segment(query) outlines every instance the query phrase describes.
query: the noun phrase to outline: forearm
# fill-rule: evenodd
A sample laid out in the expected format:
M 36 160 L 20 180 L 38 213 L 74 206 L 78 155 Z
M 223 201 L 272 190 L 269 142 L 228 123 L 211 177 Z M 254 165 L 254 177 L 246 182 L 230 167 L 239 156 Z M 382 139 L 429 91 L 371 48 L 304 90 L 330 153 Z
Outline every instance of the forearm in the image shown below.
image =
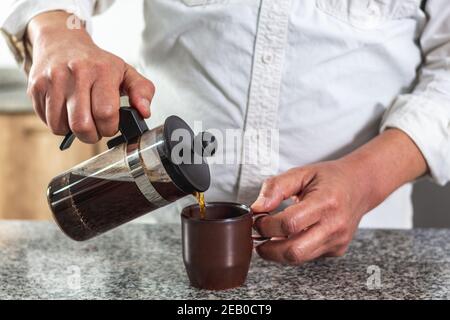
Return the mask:
M 364 201 L 366 212 L 372 209 L 382 202 L 385 198 L 402 185 L 415 179 L 425 174 L 428 171 L 426 162 L 421 152 L 411 139 L 403 131 L 396 129 L 388 129 L 366 144 L 341 159 L 343 164 L 354 176 L 356 185 L 366 194 Z

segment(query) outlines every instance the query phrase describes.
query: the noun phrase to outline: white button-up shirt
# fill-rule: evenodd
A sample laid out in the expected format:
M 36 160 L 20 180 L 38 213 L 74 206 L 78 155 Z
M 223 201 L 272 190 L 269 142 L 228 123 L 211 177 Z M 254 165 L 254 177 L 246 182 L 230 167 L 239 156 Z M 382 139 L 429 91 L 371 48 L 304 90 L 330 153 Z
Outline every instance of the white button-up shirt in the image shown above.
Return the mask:
M 444 185 L 450 178 L 450 6 L 447 0 L 382 0 L 146 0 L 143 7 L 146 26 L 142 36 L 140 70 L 156 84 L 157 93 L 153 102 L 151 124 L 160 124 L 167 115 L 177 114 L 191 124 L 200 119 L 204 128 L 233 129 L 244 135 L 251 130 L 277 132 L 276 163 L 269 152 L 260 164 L 212 164 L 212 185 L 206 196 L 208 200 L 226 199 L 250 203 L 255 199 L 262 182 L 268 175 L 282 172 L 290 168 L 342 156 L 367 142 L 387 127 L 399 128 L 408 134 L 423 153 L 435 181 Z M 113 1 L 73 0 L 20 0 L 3 19 L 2 26 L 19 58 L 24 55 L 18 50 L 27 23 L 35 14 L 59 8 L 74 13 L 89 23 L 91 16 L 104 10 Z M 403 228 L 412 226 L 411 185 L 407 183 L 362 219 L 361 226 Z M 256 141 L 245 138 L 238 148 L 225 145 L 225 154 L 233 154 L 241 161 Z

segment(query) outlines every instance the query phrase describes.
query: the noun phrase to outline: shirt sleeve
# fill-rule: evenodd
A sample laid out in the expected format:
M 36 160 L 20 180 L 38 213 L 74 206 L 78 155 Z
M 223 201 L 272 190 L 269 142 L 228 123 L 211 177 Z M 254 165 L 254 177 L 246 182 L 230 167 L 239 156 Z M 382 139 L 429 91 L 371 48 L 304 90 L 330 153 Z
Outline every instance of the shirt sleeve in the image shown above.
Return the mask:
M 16 0 L 9 11 L 1 14 L 0 19 L 0 31 L 5 37 L 9 47 L 14 55 L 18 63 L 24 64 L 29 56 L 29 50 L 25 41 L 24 35 L 29 21 L 37 15 L 45 12 L 57 10 L 63 10 L 75 15 L 80 19 L 85 22 L 88 31 L 90 31 L 91 17 L 96 14 L 100 13 L 107 9 L 115 0 Z
M 405 132 L 415 143 L 421 151 L 427 162 L 432 178 L 438 183 L 443 185 L 450 181 L 450 7 L 447 0 L 428 0 L 425 7 L 428 20 L 420 38 L 420 43 L 424 59 L 423 65 L 419 71 L 418 81 L 413 91 L 409 94 L 400 95 L 393 104 L 386 112 L 382 120 L 381 131 L 390 128 L 396 128 Z

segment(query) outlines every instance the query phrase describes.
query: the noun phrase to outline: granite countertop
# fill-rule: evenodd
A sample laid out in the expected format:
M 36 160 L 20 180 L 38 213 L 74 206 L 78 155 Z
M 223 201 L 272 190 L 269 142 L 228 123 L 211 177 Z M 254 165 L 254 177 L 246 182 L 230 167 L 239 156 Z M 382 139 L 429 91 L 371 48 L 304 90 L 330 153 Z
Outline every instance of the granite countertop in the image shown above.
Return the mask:
M 181 257 L 180 226 L 175 224 L 152 225 L 148 224 L 129 224 L 87 242 L 77 243 L 65 237 L 52 222 L 35 222 L 1 221 L 0 229 L 0 299 L 201 299 L 324 299 L 429 299 L 450 298 L 450 229 L 418 229 L 406 231 L 380 230 L 360 230 L 345 257 L 324 259 L 301 266 L 283 266 L 265 261 L 254 255 L 246 284 L 240 288 L 215 292 L 195 289 L 189 286 Z

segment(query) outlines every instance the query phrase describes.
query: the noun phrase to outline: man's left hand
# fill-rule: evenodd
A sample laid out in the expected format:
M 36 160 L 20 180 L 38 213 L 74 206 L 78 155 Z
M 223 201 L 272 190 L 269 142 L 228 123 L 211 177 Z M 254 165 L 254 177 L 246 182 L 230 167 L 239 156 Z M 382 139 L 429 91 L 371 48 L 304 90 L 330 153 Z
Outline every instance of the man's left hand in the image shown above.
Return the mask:
M 279 213 L 258 219 L 255 225 L 261 235 L 275 238 L 257 247 L 257 251 L 261 257 L 270 260 L 292 264 L 299 264 L 323 256 L 342 256 L 345 252 L 363 215 L 367 209 L 365 198 L 367 193 L 350 169 L 342 160 L 324 162 L 310 166 L 295 168 L 265 181 L 258 198 L 252 206 L 253 212 L 267 212 L 276 209 L 282 201 L 291 198 L 294 203 Z

